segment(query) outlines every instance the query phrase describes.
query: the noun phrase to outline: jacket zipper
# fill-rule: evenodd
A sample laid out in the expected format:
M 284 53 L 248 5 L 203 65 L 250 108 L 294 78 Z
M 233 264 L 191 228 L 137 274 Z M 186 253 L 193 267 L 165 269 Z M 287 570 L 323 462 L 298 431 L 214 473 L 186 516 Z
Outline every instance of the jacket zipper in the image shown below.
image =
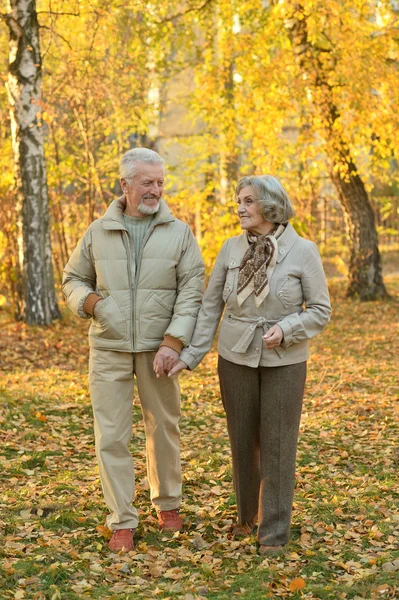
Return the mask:
M 137 259 L 137 265 L 134 278 L 135 282 L 133 296 L 133 306 L 131 305 L 132 324 L 131 327 L 132 344 L 133 352 L 136 352 L 136 318 L 135 318 L 137 299 L 137 291 L 140 272 L 141 266 L 141 259 L 145 245 L 153 231 L 157 225 L 162 224 L 169 222 L 169 220 L 164 220 L 157 223 L 152 223 L 147 232 L 143 240 L 139 257 Z M 131 247 L 129 234 L 127 230 L 124 230 L 126 233 L 128 241 L 128 246 L 131 251 L 130 253 L 130 257 L 132 256 L 134 251 L 133 247 Z M 129 277 L 130 290 L 132 287 L 131 282 L 132 272 L 131 266 L 128 273 Z M 128 260 L 129 262 L 129 255 Z
M 140 272 L 141 266 L 141 260 L 144 248 L 151 234 L 157 225 L 152 223 L 147 231 L 142 243 L 139 256 L 137 258 L 137 265 L 135 273 L 134 301 L 133 306 L 133 313 L 132 317 L 133 321 L 133 330 L 134 334 L 133 341 L 133 351 L 136 352 L 136 323 L 135 314 L 137 302 L 137 291 Z
M 132 258 L 134 249 L 130 242 L 130 237 L 128 232 L 126 229 L 121 232 L 126 235 L 127 241 L 127 247 L 126 249 L 128 265 L 128 277 L 129 283 L 130 297 L 132 298 L 131 292 L 133 287 L 132 281 Z M 133 321 L 134 319 L 134 314 L 133 314 L 135 307 L 133 306 L 131 300 L 130 305 L 131 323 L 130 332 L 130 336 L 132 340 L 132 350 L 134 353 L 135 346 L 134 327 Z

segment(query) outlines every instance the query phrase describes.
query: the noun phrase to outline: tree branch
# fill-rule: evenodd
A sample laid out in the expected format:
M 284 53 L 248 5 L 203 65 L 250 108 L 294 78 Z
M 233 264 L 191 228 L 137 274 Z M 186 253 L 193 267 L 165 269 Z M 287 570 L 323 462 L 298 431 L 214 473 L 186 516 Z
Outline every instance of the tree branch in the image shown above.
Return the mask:
M 80 17 L 81 15 L 81 13 L 80 12 L 76 13 L 68 12 L 56 12 L 51 10 L 49 11 L 37 11 L 37 15 L 43 14 L 47 14 L 59 16 L 76 16 Z
M 193 7 L 164 19 L 154 22 L 157 24 L 163 24 L 180 18 L 191 12 L 200 11 L 202 11 L 207 5 L 211 4 L 214 0 L 205 0 L 205 1 L 202 5 L 197 7 Z
M 66 43 L 70 50 L 72 50 L 72 47 L 68 40 L 63 36 L 56 31 L 51 27 L 44 25 L 40 25 L 39 23 L 39 29 L 45 29 L 51 31 L 51 33 L 57 36 L 63 40 Z M 47 53 L 48 49 L 44 52 L 43 56 Z

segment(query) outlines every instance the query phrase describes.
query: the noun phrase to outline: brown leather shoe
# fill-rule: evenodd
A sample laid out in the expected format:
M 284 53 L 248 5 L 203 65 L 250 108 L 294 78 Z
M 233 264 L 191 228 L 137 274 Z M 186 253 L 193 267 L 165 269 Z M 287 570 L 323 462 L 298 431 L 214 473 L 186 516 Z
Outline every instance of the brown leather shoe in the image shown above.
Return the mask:
M 128 551 L 132 550 L 134 547 L 133 537 L 134 538 L 135 529 L 120 529 L 114 531 L 112 536 L 109 542 L 109 548 L 115 552 L 119 552 L 123 550 Z
M 276 546 L 260 545 L 258 551 L 260 555 L 274 555 L 278 554 L 283 550 L 283 546 Z
M 159 511 L 157 515 L 159 524 L 161 530 L 166 531 L 180 531 L 183 526 L 182 519 L 180 516 L 178 508 L 173 510 L 165 511 Z

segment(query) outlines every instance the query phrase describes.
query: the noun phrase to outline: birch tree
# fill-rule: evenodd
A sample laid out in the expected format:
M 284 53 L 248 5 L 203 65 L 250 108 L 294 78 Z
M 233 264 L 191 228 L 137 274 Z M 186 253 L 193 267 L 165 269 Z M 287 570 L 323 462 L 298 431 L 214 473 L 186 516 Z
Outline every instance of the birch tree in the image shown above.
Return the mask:
M 12 137 L 18 206 L 22 223 L 22 247 L 19 251 L 23 258 L 23 278 L 24 300 L 23 318 L 29 324 L 47 325 L 60 316 L 54 287 L 47 184 L 41 101 L 42 62 L 40 50 L 39 30 L 35 0 L 9 0 L 6 13 L 2 15 L 8 27 L 9 35 L 9 64 L 7 88 L 10 106 Z

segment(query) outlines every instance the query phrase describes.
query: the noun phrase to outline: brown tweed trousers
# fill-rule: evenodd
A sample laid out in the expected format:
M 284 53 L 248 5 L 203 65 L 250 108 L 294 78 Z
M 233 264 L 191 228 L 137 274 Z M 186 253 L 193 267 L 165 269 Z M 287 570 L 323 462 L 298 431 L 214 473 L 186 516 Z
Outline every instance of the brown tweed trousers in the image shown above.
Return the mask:
M 258 544 L 274 546 L 283 545 L 288 543 L 295 481 L 295 465 L 298 435 L 306 375 L 306 362 L 277 367 L 260 367 L 254 368 L 230 362 L 219 356 L 218 369 L 223 404 L 225 409 L 232 454 L 233 480 L 237 503 L 238 523 L 253 526 L 258 519 Z

